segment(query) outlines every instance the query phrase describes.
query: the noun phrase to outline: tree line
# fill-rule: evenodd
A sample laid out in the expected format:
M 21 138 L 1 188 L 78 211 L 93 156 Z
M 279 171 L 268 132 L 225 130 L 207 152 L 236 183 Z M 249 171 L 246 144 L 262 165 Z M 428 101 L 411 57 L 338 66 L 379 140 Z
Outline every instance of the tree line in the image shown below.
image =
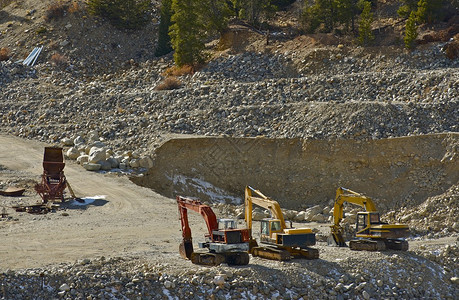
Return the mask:
M 174 60 L 177 66 L 189 65 L 195 66 L 205 61 L 205 41 L 211 36 L 222 33 L 226 30 L 231 19 L 238 19 L 258 28 L 262 28 L 276 11 L 283 9 L 296 0 L 162 0 L 160 11 L 161 18 L 159 26 L 158 41 L 155 56 L 161 56 L 174 50 Z M 363 45 L 370 45 L 374 38 L 371 25 L 375 17 L 374 13 L 378 4 L 378 0 L 302 0 L 302 6 L 299 18 L 299 27 L 304 33 L 326 32 L 356 36 L 357 43 Z M 432 23 L 443 19 L 448 12 L 459 9 L 459 0 L 399 0 L 398 15 L 406 19 L 406 23 L 404 39 L 405 47 L 409 49 L 413 48 L 417 33 L 417 26 L 426 23 Z M 148 20 L 150 5 L 150 0 L 88 0 L 88 9 L 94 14 L 108 18 L 114 25 L 121 28 L 134 29 L 144 26 Z

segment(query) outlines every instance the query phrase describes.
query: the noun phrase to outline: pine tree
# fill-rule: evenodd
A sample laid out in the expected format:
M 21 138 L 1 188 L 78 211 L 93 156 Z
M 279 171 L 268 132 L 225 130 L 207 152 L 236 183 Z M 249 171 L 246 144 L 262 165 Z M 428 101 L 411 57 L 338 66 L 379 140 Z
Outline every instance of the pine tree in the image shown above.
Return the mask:
M 175 50 L 174 57 L 175 64 L 180 67 L 186 65 L 195 66 L 205 61 L 204 49 L 205 27 L 202 22 L 202 18 L 199 13 L 201 2 L 200 0 L 172 0 L 172 7 L 173 13 L 171 20 L 173 23 L 170 28 L 169 35 L 170 33 L 172 48 Z
M 413 49 L 415 45 L 415 41 L 417 37 L 417 32 L 416 19 L 417 19 L 415 11 L 412 11 L 408 19 L 406 24 L 404 41 L 406 49 Z
M 145 25 L 148 21 L 147 15 L 150 8 L 150 0 L 88 0 L 88 11 L 93 14 L 106 18 L 115 26 L 119 28 L 130 29 L 138 29 Z
M 231 4 L 231 9 L 236 17 L 246 20 L 249 24 L 258 25 L 262 16 L 266 17 L 273 13 L 277 9 L 275 5 L 273 5 L 271 0 L 228 0 Z
M 171 42 L 169 34 L 169 27 L 171 26 L 172 6 L 172 0 L 162 0 L 161 7 L 161 16 L 158 33 L 158 43 L 155 52 L 155 56 L 161 56 L 171 52 L 172 50 Z
M 402 17 L 409 17 L 410 13 L 418 8 L 417 7 L 418 0 L 402 0 L 400 1 L 404 4 L 398 9 L 397 13 Z
M 360 16 L 359 29 L 358 27 L 359 35 L 358 40 L 361 45 L 365 45 L 367 44 L 374 39 L 374 36 L 371 29 L 371 24 L 373 21 L 373 15 L 371 11 L 371 2 L 367 1 L 364 0 L 362 4 L 363 6 L 363 10 Z
M 210 33 L 223 33 L 227 29 L 228 25 L 228 20 L 231 14 L 231 11 L 228 5 L 226 0 L 202 0 L 201 3 L 203 22 L 206 26 L 206 30 Z
M 428 1 L 426 0 L 419 0 L 418 4 L 417 5 L 416 17 L 416 21 L 420 24 L 425 23 L 427 17 L 428 5 Z

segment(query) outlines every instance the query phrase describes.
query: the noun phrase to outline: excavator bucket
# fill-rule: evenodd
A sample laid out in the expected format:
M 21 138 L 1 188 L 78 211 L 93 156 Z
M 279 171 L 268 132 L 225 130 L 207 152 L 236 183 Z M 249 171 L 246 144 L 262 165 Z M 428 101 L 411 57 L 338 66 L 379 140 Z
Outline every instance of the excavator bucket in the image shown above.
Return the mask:
M 328 236 L 327 241 L 328 246 L 339 247 L 346 247 L 346 244 L 343 237 L 339 234 L 333 234 L 333 233 Z
M 181 256 L 185 259 L 191 259 L 193 252 L 193 246 L 191 241 L 183 241 L 179 246 L 179 252 Z

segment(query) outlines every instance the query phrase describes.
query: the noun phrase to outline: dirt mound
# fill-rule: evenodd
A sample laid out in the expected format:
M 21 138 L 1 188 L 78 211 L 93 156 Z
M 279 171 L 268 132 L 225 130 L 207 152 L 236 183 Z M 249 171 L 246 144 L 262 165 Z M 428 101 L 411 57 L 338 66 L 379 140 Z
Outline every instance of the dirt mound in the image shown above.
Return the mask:
M 192 195 L 211 202 L 241 202 L 245 185 L 251 185 L 278 200 L 284 208 L 296 209 L 305 205 L 327 205 L 334 197 L 336 188 L 342 186 L 364 193 L 375 199 L 379 207 L 383 211 L 404 206 L 409 207 L 422 203 L 427 197 L 437 195 L 445 191 L 459 180 L 459 167 L 457 163 L 456 147 L 459 135 L 455 134 L 440 134 L 366 141 L 340 140 L 267 139 L 263 138 L 186 138 L 169 140 L 156 150 L 154 166 L 144 177 L 132 179 L 135 183 L 152 188 L 159 193 L 168 197 L 173 197 L 177 194 Z
M 456 183 L 443 193 L 429 198 L 418 206 L 411 208 L 406 208 L 396 212 L 394 210 L 386 215 L 392 220 L 399 220 L 403 223 L 409 224 L 411 228 L 416 228 L 416 231 L 422 234 L 429 234 L 436 237 L 443 236 L 448 236 L 455 232 L 459 232 L 459 222 L 458 218 L 459 212 L 459 184 Z

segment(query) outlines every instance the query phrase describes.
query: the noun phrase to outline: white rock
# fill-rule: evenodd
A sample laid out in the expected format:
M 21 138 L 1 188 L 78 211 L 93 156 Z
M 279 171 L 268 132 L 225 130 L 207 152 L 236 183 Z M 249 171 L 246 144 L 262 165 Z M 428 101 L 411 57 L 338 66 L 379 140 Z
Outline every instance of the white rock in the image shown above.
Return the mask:
M 84 163 L 83 166 L 86 170 L 91 171 L 96 171 L 100 170 L 101 166 L 100 164 L 90 163 Z
M 98 141 L 99 139 L 99 135 L 97 131 L 94 130 L 92 131 L 88 134 L 88 140 L 91 142 Z
M 68 291 L 70 290 L 70 286 L 68 284 L 65 283 L 63 284 L 59 287 L 60 292 L 61 291 Z
M 96 163 L 100 161 L 105 161 L 106 159 L 106 152 L 105 148 L 101 148 L 93 147 L 90 149 L 89 156 L 89 162 L 92 163 Z
M 323 209 L 320 205 L 316 205 L 307 209 L 306 210 L 306 211 L 308 214 L 317 215 L 317 214 L 322 213 Z
M 451 282 L 459 285 L 459 277 L 452 277 L 450 280 Z
M 304 222 L 305 220 L 306 213 L 305 211 L 301 211 L 294 217 L 294 221 L 299 222 Z
M 85 155 L 82 155 L 77 158 L 77 162 L 81 165 L 83 165 L 83 164 L 88 162 L 89 160 L 89 155 L 83 154 Z
M 168 280 L 167 279 L 164 283 L 165 288 L 169 289 L 172 288 L 172 282 Z
M 84 139 L 80 136 L 78 136 L 74 139 L 73 144 L 76 145 L 83 145 L 85 143 Z
M 224 285 L 225 281 L 225 278 L 223 276 L 219 275 L 218 275 L 214 277 L 213 283 L 216 285 L 220 286 Z
M 107 152 L 106 145 L 106 144 L 100 141 L 95 141 L 91 143 L 90 144 L 91 149 L 92 147 L 101 148 L 105 148 Z
M 322 215 L 322 214 L 318 214 L 314 216 L 311 219 L 312 222 L 318 222 L 320 223 L 325 222 L 325 216 Z
M 369 300 L 370 298 L 370 296 L 368 292 L 364 290 L 362 293 L 362 295 L 365 300 Z
M 132 152 L 132 158 L 138 159 L 140 156 L 140 155 L 137 151 L 133 151 L 135 152 Z
M 67 150 L 66 155 L 69 159 L 75 160 L 76 159 L 80 156 L 80 152 L 74 147 L 72 147 Z
M 61 141 L 64 146 L 73 146 L 74 142 L 69 138 L 63 138 Z
M 252 214 L 252 219 L 255 221 L 259 221 L 265 218 L 266 218 L 266 217 L 265 213 L 257 210 L 254 210 Z

